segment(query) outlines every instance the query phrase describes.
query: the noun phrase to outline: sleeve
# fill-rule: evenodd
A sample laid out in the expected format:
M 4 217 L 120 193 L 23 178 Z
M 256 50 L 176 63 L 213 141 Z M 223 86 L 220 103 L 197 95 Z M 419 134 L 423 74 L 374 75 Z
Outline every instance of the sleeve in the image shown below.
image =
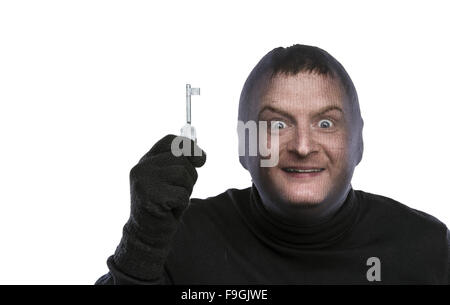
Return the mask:
M 448 229 L 447 231 L 447 249 L 448 247 L 447 256 L 447 261 L 448 259 L 447 268 L 448 280 L 447 284 L 450 284 L 450 232 Z
M 165 267 L 163 275 L 160 279 L 153 281 L 143 281 L 129 276 L 118 269 L 114 262 L 113 256 L 110 256 L 107 261 L 108 269 L 109 267 L 109 272 L 98 279 L 95 283 L 95 285 L 174 285 Z
M 144 231 L 139 230 L 140 225 L 133 220 L 137 217 L 130 217 L 130 219 L 124 227 L 121 240 L 114 254 L 107 259 L 107 264 L 109 273 L 101 277 L 95 284 L 128 285 L 157 285 L 170 284 L 171 280 L 167 275 L 166 266 L 165 262 L 172 243 L 172 236 L 176 229 L 177 223 L 169 218 L 163 217 L 158 220 L 153 217 L 148 216 L 144 218 L 152 225 L 153 230 L 149 229 Z

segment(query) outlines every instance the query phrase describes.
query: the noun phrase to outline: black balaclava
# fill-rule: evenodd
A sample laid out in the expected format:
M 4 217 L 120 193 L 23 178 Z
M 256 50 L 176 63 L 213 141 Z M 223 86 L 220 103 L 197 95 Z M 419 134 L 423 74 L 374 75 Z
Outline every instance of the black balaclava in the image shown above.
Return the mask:
M 238 131 L 240 144 L 245 146 L 245 155 L 240 155 L 239 160 L 243 167 L 248 170 L 252 178 L 253 185 L 257 190 L 266 209 L 272 212 L 276 216 L 280 216 L 288 222 L 304 224 L 320 223 L 329 218 L 336 212 L 345 200 L 351 187 L 350 183 L 354 168 L 361 161 L 363 152 L 363 143 L 362 134 L 363 122 L 360 112 L 357 94 L 352 81 L 342 65 L 328 53 L 320 48 L 303 45 L 294 45 L 288 48 L 275 48 L 263 57 L 251 72 L 244 85 L 240 98 L 238 120 L 245 123 L 251 120 L 257 122 L 257 110 L 258 102 L 273 78 L 280 75 L 293 76 L 302 73 L 311 73 L 339 81 L 342 91 L 346 97 L 347 109 L 351 118 L 349 149 L 350 154 L 348 162 L 348 172 L 344 180 L 336 181 L 335 191 L 329 193 L 325 200 L 319 204 L 290 204 L 282 201 L 280 194 L 271 189 L 270 184 L 261 176 L 260 156 L 249 156 L 249 139 L 242 139 L 242 133 Z

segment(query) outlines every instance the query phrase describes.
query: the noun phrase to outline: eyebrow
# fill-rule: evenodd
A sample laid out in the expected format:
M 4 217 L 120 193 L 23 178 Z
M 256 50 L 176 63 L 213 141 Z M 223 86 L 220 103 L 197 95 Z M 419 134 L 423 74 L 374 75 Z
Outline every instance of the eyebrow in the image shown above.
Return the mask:
M 280 114 L 293 120 L 294 119 L 292 115 L 289 113 L 283 110 L 275 108 L 271 106 L 265 106 L 259 111 L 258 115 L 258 119 L 260 117 L 261 113 L 268 110 L 269 111 L 271 111 Z M 334 110 L 336 110 L 342 113 L 343 113 L 343 111 L 340 107 L 333 105 L 329 106 L 327 106 L 319 110 L 315 116 L 319 116 L 327 112 Z

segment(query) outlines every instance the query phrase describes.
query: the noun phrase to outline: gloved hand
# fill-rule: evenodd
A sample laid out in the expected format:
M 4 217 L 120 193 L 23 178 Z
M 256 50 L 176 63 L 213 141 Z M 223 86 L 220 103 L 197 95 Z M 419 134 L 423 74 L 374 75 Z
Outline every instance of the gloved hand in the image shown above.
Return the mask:
M 171 152 L 171 144 L 176 135 L 167 135 L 156 143 L 147 154 L 143 156 L 137 165 L 133 167 L 130 174 L 131 208 L 130 218 L 124 227 L 122 239 L 112 259 L 107 260 L 111 271 L 118 270 L 131 278 L 146 281 L 158 281 L 163 274 L 163 266 L 169 252 L 171 240 L 176 231 L 181 215 L 189 203 L 193 187 L 198 177 L 195 167 L 200 167 L 206 162 L 206 153 L 198 147 L 195 142 L 187 138 L 184 138 L 191 143 L 191 156 L 182 155 L 178 157 Z M 194 148 L 201 152 L 201 156 L 194 156 Z

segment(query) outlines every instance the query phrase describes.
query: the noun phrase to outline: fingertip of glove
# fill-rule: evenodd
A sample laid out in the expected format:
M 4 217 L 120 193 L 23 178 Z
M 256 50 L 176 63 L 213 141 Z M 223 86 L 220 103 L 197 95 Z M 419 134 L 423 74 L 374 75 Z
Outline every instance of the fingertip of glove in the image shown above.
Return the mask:
M 172 134 L 168 134 L 162 138 L 155 144 L 153 146 L 148 153 L 150 155 L 156 154 L 161 152 L 170 151 L 173 139 L 177 137 L 176 135 Z
M 165 152 L 171 152 L 176 156 L 180 156 L 180 153 L 189 159 L 192 165 L 196 167 L 200 167 L 204 165 L 206 161 L 206 153 L 198 146 L 194 140 L 187 138 L 183 136 L 179 136 L 172 134 L 168 134 L 159 140 L 151 149 L 141 160 L 141 161 L 145 159 L 150 156 Z M 188 145 L 185 151 L 183 148 L 186 144 Z M 177 140 L 175 143 L 173 142 L 176 138 Z M 172 150 L 175 149 L 176 153 Z
M 189 159 L 193 166 L 198 167 L 202 167 L 206 162 L 206 154 L 202 149 L 201 153 L 202 152 L 200 156 L 189 156 Z

